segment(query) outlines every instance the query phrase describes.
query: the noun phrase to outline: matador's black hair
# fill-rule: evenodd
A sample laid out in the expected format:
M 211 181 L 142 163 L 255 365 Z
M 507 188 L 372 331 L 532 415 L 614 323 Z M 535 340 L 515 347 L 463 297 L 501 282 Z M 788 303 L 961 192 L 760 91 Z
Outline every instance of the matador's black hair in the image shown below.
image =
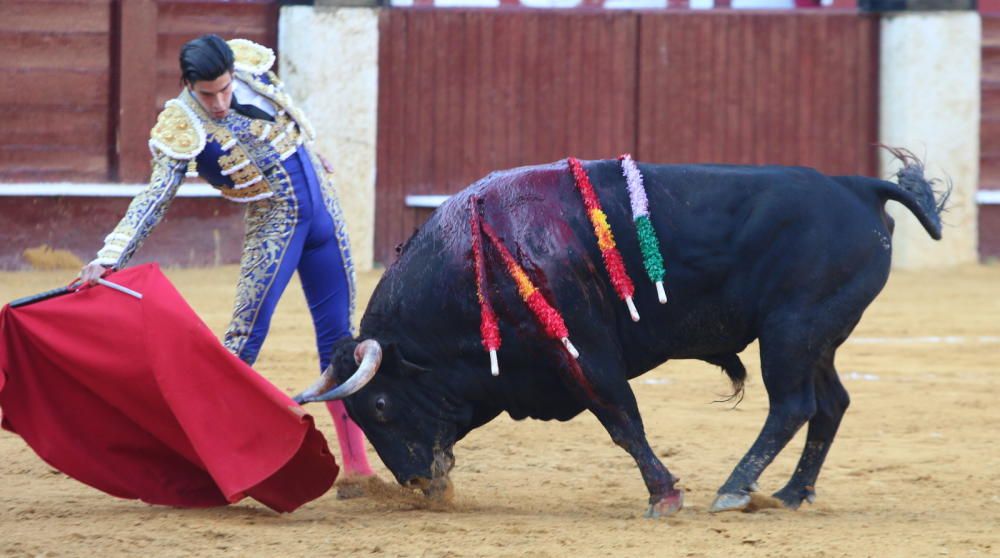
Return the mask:
M 228 44 L 219 36 L 212 34 L 208 34 L 189 41 L 181 48 L 179 58 L 182 80 L 189 84 L 198 81 L 213 81 L 227 72 L 233 71 L 234 65 L 234 55 Z

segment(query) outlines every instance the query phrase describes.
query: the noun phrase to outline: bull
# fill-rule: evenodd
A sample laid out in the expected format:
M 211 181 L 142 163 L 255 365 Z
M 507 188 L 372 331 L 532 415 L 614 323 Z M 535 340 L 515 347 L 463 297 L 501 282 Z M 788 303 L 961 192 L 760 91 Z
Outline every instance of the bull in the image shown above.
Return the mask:
M 682 508 L 683 491 L 648 443 L 637 403 L 628 381 L 672 359 L 697 359 L 720 366 L 740 394 L 747 373 L 737 354 L 758 339 L 763 380 L 770 408 L 759 436 L 718 490 L 711 512 L 746 509 L 759 476 L 806 422 L 808 436 L 798 465 L 787 483 L 773 495 L 790 509 L 814 500 L 816 481 L 850 400 L 834 366 L 836 353 L 886 283 L 890 268 L 893 221 L 884 208 L 887 199 L 899 202 L 911 211 L 933 239 L 941 239 L 940 213 L 948 194 L 934 191 L 920 161 L 905 151 L 894 151 L 903 163 L 896 183 L 860 176 L 828 176 L 806 167 L 639 164 L 645 181 L 652 223 L 661 236 L 669 302 L 661 305 L 652 283 L 636 281 L 634 297 L 642 319 L 633 321 L 603 269 L 600 251 L 566 161 L 493 173 L 448 199 L 405 244 L 376 287 L 361 322 L 359 337 L 341 340 L 333 348 L 332 364 L 315 384 L 295 398 L 300 403 L 341 399 L 398 483 L 434 494 L 448 490 L 454 443 L 505 411 L 514 419 L 569 420 L 585 410 L 594 413 L 615 443 L 634 457 L 649 494 L 647 517 L 667 516 Z M 501 273 L 498 249 L 484 245 L 483 254 L 490 279 L 487 293 L 500 320 L 502 374 L 491 376 L 479 335 L 480 317 L 471 247 L 470 200 L 554 307 L 561 311 L 579 354 L 578 361 L 558 342 L 546 336 L 517 293 L 516 286 Z M 641 255 L 632 225 L 629 198 L 618 160 L 583 163 L 605 210 L 626 268 L 641 274 Z

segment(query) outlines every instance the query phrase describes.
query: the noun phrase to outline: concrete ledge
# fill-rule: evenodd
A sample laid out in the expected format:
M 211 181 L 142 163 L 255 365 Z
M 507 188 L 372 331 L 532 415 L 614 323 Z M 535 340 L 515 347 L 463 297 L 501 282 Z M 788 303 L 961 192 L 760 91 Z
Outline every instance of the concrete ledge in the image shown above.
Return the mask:
M 17 196 L 36 197 L 50 197 L 54 196 L 67 197 L 133 197 L 146 188 L 147 184 L 85 183 L 65 183 L 30 183 L 0 184 L 0 197 L 13 197 Z M 187 198 L 222 198 L 221 194 L 218 190 L 207 184 L 185 184 L 180 187 L 176 197 Z
M 418 208 L 436 208 L 443 204 L 450 196 L 448 195 L 407 195 L 405 198 L 405 204 L 407 207 Z
M 980 205 L 1000 205 L 1000 190 L 979 190 L 976 195 L 976 202 Z

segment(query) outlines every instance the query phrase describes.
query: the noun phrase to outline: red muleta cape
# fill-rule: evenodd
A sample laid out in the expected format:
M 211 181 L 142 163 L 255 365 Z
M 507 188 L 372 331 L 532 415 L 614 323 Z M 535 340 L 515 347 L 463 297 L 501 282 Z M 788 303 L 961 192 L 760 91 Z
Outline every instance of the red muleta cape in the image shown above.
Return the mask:
M 0 313 L 0 406 L 3 428 L 20 435 L 43 460 L 71 477 L 114 496 L 163 505 L 197 507 L 224 505 L 250 496 L 276 511 L 288 512 L 322 495 L 333 485 L 339 470 L 323 436 L 300 406 L 222 346 L 210 329 L 202 322 L 154 263 L 115 273 L 107 279 L 144 294 L 141 300 L 100 285 L 19 308 L 4 307 Z

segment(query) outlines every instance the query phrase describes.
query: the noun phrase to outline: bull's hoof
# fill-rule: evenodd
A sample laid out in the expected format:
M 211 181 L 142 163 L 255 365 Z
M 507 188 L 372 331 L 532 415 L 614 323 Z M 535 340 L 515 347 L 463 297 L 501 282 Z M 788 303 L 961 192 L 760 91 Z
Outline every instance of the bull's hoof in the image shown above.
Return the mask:
M 709 509 L 709 513 L 715 513 L 729 511 L 742 511 L 748 508 L 751 501 L 751 497 L 749 493 L 744 493 L 724 493 L 718 494 Z
M 812 504 L 816 501 L 816 493 L 814 488 L 810 486 L 802 488 L 795 488 L 787 486 L 775 493 L 774 492 L 773 497 L 780 501 L 785 508 L 793 510 L 797 510 L 801 505 L 805 501 Z
M 683 506 L 683 491 L 679 489 L 675 489 L 657 501 L 651 504 L 643 517 L 652 519 L 665 518 L 678 512 Z

